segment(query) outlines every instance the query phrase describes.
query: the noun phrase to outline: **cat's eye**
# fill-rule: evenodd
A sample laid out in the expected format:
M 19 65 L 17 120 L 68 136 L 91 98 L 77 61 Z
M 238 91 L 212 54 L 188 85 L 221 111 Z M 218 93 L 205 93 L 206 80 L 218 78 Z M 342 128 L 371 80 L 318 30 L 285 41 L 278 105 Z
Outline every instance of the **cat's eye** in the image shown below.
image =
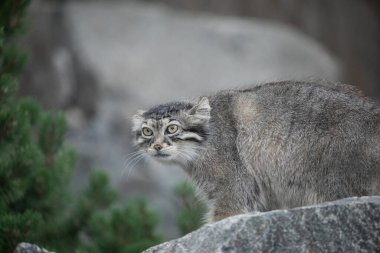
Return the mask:
M 178 130 L 178 126 L 173 124 L 174 125 L 170 125 L 167 127 L 167 131 L 169 134 L 173 134 L 177 132 Z
M 146 136 L 152 136 L 153 134 L 153 132 L 150 128 L 144 127 L 142 130 L 143 135 Z

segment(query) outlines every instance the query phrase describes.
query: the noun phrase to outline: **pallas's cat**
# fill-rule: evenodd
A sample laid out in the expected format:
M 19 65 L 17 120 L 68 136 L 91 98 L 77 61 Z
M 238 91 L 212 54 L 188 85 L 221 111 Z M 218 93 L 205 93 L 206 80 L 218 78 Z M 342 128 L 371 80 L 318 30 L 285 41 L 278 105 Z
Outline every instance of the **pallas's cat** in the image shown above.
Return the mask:
M 178 164 L 187 172 L 206 198 L 210 208 L 209 221 L 216 221 L 232 215 L 250 212 L 297 207 L 351 196 L 380 195 L 380 109 L 378 105 L 361 95 L 351 85 L 285 81 L 265 84 L 243 90 L 226 90 L 207 97 L 202 97 L 190 102 L 174 102 L 156 106 L 146 111 L 141 111 L 133 117 L 136 146 L 142 152 L 158 161 Z

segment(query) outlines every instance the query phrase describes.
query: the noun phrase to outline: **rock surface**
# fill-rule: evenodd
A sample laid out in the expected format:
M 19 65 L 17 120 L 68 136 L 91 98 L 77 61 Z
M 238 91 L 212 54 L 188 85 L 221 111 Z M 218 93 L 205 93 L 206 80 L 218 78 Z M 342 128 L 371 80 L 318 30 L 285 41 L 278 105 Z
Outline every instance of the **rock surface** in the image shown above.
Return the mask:
M 86 3 L 72 2 L 67 6 L 68 22 L 73 38 L 81 52 L 83 58 L 93 66 L 104 86 L 110 89 L 118 90 L 118 94 L 129 94 L 128 100 L 132 108 L 137 106 L 146 106 L 175 99 L 181 99 L 225 89 L 281 79 L 299 79 L 322 78 L 340 81 L 341 75 L 339 63 L 318 43 L 289 26 L 254 18 L 248 19 L 219 16 L 203 13 L 183 12 L 157 4 L 145 4 L 120 1 L 122 2 L 95 2 L 90 5 Z
M 18 245 L 14 252 L 12 253 L 55 253 L 53 252 L 48 251 L 45 249 L 41 248 L 36 245 L 28 243 L 23 242 L 23 243 L 18 244 Z
M 211 253 L 216 252 L 343 252 L 380 252 L 380 197 L 362 197 L 360 198 L 349 198 L 331 202 L 323 203 L 319 205 L 303 207 L 289 210 L 279 210 L 263 213 L 242 215 L 231 217 L 216 223 L 208 225 L 179 239 L 173 240 L 151 248 L 144 253 L 177 252 Z
M 65 109 L 74 107 L 78 109 L 87 117 L 93 116 L 96 112 L 96 105 L 98 98 L 98 87 L 96 74 L 92 70 L 88 63 L 81 58 L 77 48 L 71 37 L 71 32 L 66 25 L 67 20 L 64 1 L 50 1 L 36 0 L 32 2 L 28 12 L 28 21 L 31 28 L 23 40 L 22 46 L 28 54 L 28 61 L 22 73 L 20 80 L 20 94 L 36 97 L 43 106 L 49 109 Z

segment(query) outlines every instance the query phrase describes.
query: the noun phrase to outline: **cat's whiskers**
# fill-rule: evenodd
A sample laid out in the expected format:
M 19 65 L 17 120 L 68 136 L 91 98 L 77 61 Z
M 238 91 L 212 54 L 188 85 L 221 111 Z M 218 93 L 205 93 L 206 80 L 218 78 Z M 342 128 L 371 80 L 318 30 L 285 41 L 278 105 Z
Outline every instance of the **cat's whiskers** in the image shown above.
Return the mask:
M 124 169 L 128 169 L 132 164 L 134 164 L 135 161 L 140 158 L 143 154 L 142 152 L 138 154 L 137 154 L 128 160 L 128 162 L 124 167 Z
M 124 156 L 122 166 L 121 165 L 118 171 L 118 173 L 120 173 L 121 178 L 124 174 L 126 166 L 133 157 L 138 155 L 142 151 L 138 150 L 127 154 Z
M 127 157 L 130 157 L 124 162 L 124 166 L 122 168 L 122 176 L 124 175 L 125 171 L 129 170 L 128 171 L 127 175 L 127 179 L 133 167 L 143 158 L 144 154 L 144 152 L 142 151 L 137 151 L 128 155 Z
M 124 167 L 124 169 L 127 169 L 132 166 L 135 162 L 137 160 L 142 156 L 142 152 L 141 154 L 138 154 L 129 160 L 128 162 Z
M 124 163 L 127 161 L 133 156 L 137 154 L 143 152 L 140 150 L 136 150 L 138 151 L 132 152 L 126 155 L 124 159 L 126 161 Z
M 126 180 L 128 180 L 130 174 L 133 169 L 144 157 L 144 153 L 140 154 L 137 158 L 133 159 L 136 161 L 132 164 L 131 164 L 126 177 Z
M 122 165 L 121 169 L 125 168 L 129 161 L 140 154 L 141 153 L 143 152 L 141 150 L 137 150 L 137 151 L 127 154 L 124 159 L 123 166 Z

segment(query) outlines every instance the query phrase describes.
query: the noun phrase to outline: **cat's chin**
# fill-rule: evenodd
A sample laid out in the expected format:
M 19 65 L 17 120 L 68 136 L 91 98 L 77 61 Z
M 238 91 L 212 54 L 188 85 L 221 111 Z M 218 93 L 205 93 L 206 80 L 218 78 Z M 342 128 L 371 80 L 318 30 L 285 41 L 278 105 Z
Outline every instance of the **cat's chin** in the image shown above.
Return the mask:
M 157 161 L 160 162 L 172 162 L 173 158 L 173 155 L 167 154 L 159 154 L 161 153 L 152 155 L 151 156 L 152 159 Z
M 151 159 L 155 161 L 166 165 L 169 164 L 175 164 L 182 165 L 186 164 L 186 161 L 182 161 L 184 160 L 175 155 L 163 154 L 156 155 L 158 154 L 155 155 L 150 155 Z

